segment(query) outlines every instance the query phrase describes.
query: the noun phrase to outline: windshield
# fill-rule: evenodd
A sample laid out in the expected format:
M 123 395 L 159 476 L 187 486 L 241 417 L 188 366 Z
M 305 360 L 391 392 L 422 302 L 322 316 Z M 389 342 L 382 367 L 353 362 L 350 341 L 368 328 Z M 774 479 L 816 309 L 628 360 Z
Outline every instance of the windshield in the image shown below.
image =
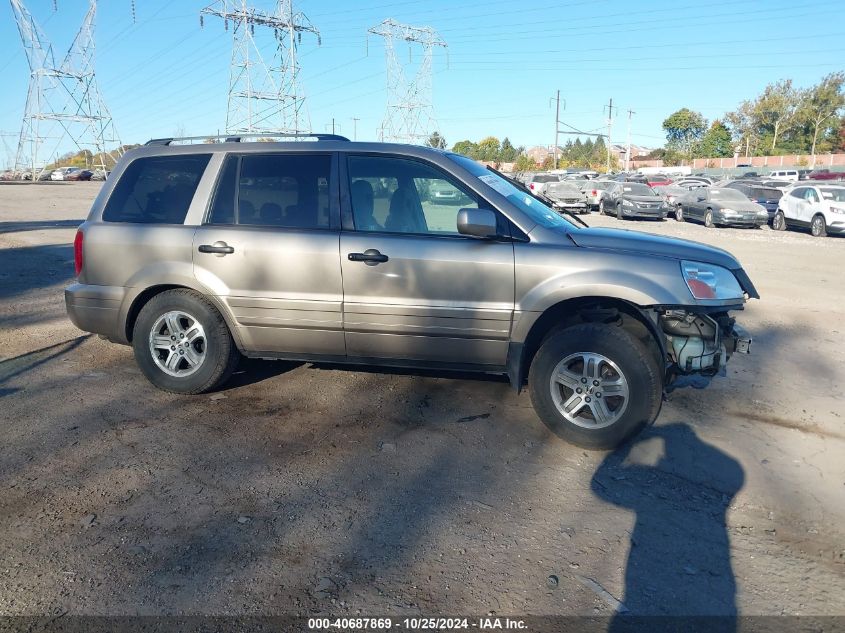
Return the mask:
M 823 199 L 830 201 L 845 202 L 845 188 L 832 188 L 824 187 L 820 189 Z
M 653 189 L 646 185 L 634 183 L 625 183 L 623 186 L 623 192 L 627 194 L 643 196 L 652 196 L 656 195 Z
M 713 200 L 722 200 L 747 201 L 747 197 L 742 193 L 733 189 L 725 188 L 727 189 L 714 189 L 710 188 L 710 198 Z
M 481 180 L 506 198 L 512 204 L 538 224 L 545 227 L 557 227 L 576 228 L 575 224 L 569 221 L 530 195 L 522 191 L 507 180 L 492 172 L 473 160 L 456 154 L 447 154 L 448 158 L 459 164 L 472 174 Z

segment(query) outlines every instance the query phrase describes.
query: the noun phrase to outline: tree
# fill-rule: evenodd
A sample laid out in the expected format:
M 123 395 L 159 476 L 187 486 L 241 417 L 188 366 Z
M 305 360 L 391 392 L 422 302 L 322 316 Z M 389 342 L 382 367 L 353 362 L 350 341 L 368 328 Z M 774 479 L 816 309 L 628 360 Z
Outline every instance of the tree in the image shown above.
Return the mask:
M 804 92 L 799 115 L 804 122 L 813 130 L 811 154 L 814 165 L 820 131 L 825 131 L 836 123 L 833 119 L 845 105 L 845 96 L 842 92 L 843 83 L 845 83 L 845 72 L 840 71 L 825 76 L 820 83 Z
M 719 120 L 715 120 L 702 138 L 698 148 L 697 155 L 704 158 L 719 157 L 729 157 L 733 155 L 733 146 L 730 130 Z
M 515 171 L 528 171 L 532 170 L 536 168 L 536 163 L 527 154 L 521 153 L 517 156 L 514 166 Z
M 678 150 L 688 157 L 692 156 L 695 147 L 707 129 L 707 120 L 699 113 L 686 108 L 682 108 L 671 115 L 664 121 L 662 126 L 666 133 L 668 147 Z
M 440 149 L 446 149 L 446 140 L 441 136 L 439 132 L 434 131 L 426 141 L 425 145 L 429 147 Z
M 767 133 L 771 130 L 772 139 L 771 150 L 773 154 L 777 146 L 779 134 L 783 132 L 784 127 L 790 123 L 797 113 L 801 98 L 799 91 L 793 88 L 791 80 L 787 79 L 766 86 L 763 92 L 753 105 L 752 113 L 756 126 L 760 132 Z
M 477 145 L 471 141 L 467 140 L 456 142 L 452 149 L 453 152 L 470 158 L 477 158 Z
M 496 161 L 499 159 L 500 147 L 500 141 L 495 137 L 490 136 L 481 140 L 478 144 L 478 155 L 474 158 L 484 161 Z
M 518 155 L 518 151 L 511 143 L 508 137 L 505 137 L 502 142 L 499 154 L 500 162 L 514 162 Z

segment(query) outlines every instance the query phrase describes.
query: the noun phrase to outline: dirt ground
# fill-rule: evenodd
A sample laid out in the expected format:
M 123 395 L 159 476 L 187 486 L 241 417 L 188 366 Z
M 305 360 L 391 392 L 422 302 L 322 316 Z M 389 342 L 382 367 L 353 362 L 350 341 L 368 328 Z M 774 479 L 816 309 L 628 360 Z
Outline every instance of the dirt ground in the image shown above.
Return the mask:
M 387 373 L 278 362 L 250 362 L 218 393 L 188 398 L 160 392 L 143 380 L 129 349 L 86 336 L 65 317 L 62 290 L 73 276 L 71 241 L 98 190 L 98 183 L 0 185 L 0 558 L 0 615 L 83 614 L 489 614 L 611 614 L 617 610 L 662 614 L 845 614 L 845 361 L 841 351 L 845 333 L 845 239 L 815 239 L 805 233 L 706 228 L 693 224 L 624 222 L 590 215 L 589 223 L 691 238 L 726 248 L 739 256 L 762 295 L 739 318 L 755 339 L 751 356 L 734 356 L 724 378 L 672 391 L 655 426 L 618 453 L 587 452 L 561 442 L 536 419 L 528 398 L 495 378 Z

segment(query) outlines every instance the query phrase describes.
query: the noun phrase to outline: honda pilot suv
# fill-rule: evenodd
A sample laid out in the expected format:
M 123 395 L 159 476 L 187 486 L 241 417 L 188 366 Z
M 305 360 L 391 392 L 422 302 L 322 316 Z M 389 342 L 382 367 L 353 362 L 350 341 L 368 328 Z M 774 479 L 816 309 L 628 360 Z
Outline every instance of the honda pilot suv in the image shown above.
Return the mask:
M 592 228 L 555 212 L 522 186 L 472 160 L 449 152 L 416 146 L 354 142 L 332 135 L 318 135 L 312 141 L 243 142 L 238 138 L 211 144 L 178 145 L 165 138 L 127 152 L 104 185 L 74 242 L 77 282 L 65 289 L 67 311 L 74 325 L 115 342 L 132 346 L 139 368 L 156 387 L 176 393 L 195 394 L 215 389 L 229 378 L 241 357 L 482 372 L 506 375 L 517 392 L 527 384 L 536 414 L 560 437 L 587 448 L 611 448 L 657 418 L 665 389 L 681 374 L 716 374 L 734 352 L 747 352 L 751 341 L 730 315 L 757 293 L 737 259 L 725 251 L 691 242 L 626 231 Z

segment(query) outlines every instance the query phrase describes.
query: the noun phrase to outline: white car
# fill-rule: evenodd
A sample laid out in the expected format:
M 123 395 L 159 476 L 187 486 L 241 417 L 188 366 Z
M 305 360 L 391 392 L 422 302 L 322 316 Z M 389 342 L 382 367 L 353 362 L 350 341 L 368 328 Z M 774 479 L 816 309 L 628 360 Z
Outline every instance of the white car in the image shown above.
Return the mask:
M 780 180 L 785 180 L 795 182 L 799 181 L 799 172 L 796 170 L 779 170 L 773 171 L 768 175 L 768 178 Z
M 561 178 L 558 174 L 538 173 L 533 176 L 526 184 L 526 185 L 532 193 L 540 195 L 545 194 L 546 187 L 550 183 L 555 183 L 560 182 Z
M 67 167 L 54 170 L 49 178 L 54 181 L 63 181 L 67 175 L 80 170 L 80 168 L 74 167 Z
M 796 186 L 786 191 L 780 199 L 778 208 L 772 222 L 773 229 L 781 231 L 789 227 L 809 228 L 814 237 L 823 237 L 829 234 L 845 234 L 845 185 L 834 185 L 818 184 L 806 186 Z

